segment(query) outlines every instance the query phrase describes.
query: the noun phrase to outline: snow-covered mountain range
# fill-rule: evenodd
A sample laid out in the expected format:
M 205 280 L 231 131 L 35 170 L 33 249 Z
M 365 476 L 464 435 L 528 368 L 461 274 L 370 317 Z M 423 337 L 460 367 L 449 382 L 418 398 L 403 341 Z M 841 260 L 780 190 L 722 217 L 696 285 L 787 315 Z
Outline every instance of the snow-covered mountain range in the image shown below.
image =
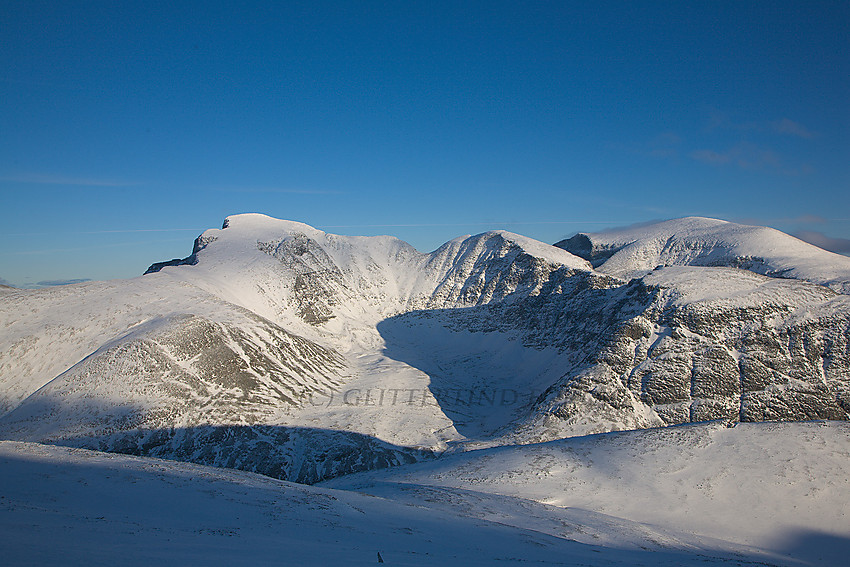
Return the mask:
M 303 224 L 252 214 L 229 217 L 222 228 L 205 231 L 196 241 L 190 258 L 153 265 L 144 276 L 126 281 L 94 282 L 52 289 L 6 291 L 0 299 L 3 332 L 0 353 L 0 437 L 171 458 L 241 468 L 308 483 L 349 472 L 419 460 L 446 449 L 538 442 L 591 433 L 715 420 L 736 421 L 846 419 L 850 410 L 850 295 L 850 258 L 832 254 L 773 230 L 691 217 L 632 230 L 577 236 L 554 247 L 504 230 L 457 238 L 427 255 L 392 237 L 351 237 L 325 233 Z
M 331 235 L 300 223 L 246 213 L 198 236 L 190 257 L 154 264 L 139 278 L 32 290 L 4 288 L 0 294 L 0 438 L 0 457 L 10 462 L 13 487 L 66 462 L 82 484 L 109 482 L 83 464 L 108 457 L 54 446 L 136 455 L 106 462 L 108 469 L 141 483 L 160 498 L 171 498 L 168 477 L 219 477 L 197 465 L 214 465 L 307 484 L 325 482 L 333 491 L 264 484 L 249 476 L 227 476 L 225 494 L 252 492 L 266 508 L 279 498 L 324 526 L 310 536 L 339 543 L 339 530 L 352 530 L 355 513 L 388 514 L 387 529 L 427 533 L 451 543 L 442 556 L 467 564 L 560 557 L 591 563 L 598 552 L 609 565 L 634 563 L 622 550 L 649 551 L 644 564 L 684 564 L 684 554 L 695 561 L 783 564 L 800 560 L 829 565 L 832 550 L 813 559 L 809 542 L 785 551 L 779 533 L 804 534 L 840 549 L 850 535 L 832 524 L 846 525 L 846 477 L 839 473 L 850 452 L 847 424 L 748 425 L 766 421 L 849 420 L 850 407 L 850 260 L 770 229 L 695 217 L 576 237 L 553 246 L 502 230 L 457 238 L 426 255 L 395 238 Z M 403 537 L 386 544 L 406 564 L 429 564 L 433 548 L 412 546 L 405 556 Z M 469 550 L 450 534 L 473 525 L 485 527 Z M 0 501 L 0 512 L 16 515 L 21 505 Z M 428 513 L 411 513 L 405 504 L 428 502 Z M 369 492 L 387 500 L 379 504 L 349 491 Z M 341 557 L 341 547 L 330 545 L 326 559 Z M 787 494 L 771 506 L 764 501 L 783 489 Z M 188 483 L 189 494 L 204 493 L 201 483 Z M 511 545 L 525 546 L 522 558 L 510 555 Z M 360 534 L 377 547 L 378 531 Z M 328 531 L 327 513 L 343 521 Z M 162 465 L 152 457 L 191 463 Z M 258 529 L 267 530 L 267 519 L 253 518 Z M 506 538 L 501 548 L 486 542 Z

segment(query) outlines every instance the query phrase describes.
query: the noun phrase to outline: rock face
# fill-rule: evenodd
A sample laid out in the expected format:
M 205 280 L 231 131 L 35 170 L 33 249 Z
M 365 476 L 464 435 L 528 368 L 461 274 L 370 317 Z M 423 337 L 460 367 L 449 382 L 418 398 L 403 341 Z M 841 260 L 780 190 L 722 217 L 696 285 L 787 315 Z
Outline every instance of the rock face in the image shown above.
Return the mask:
M 539 417 L 523 430 L 544 438 L 572 433 L 580 423 L 584 431 L 666 425 L 712 420 L 741 421 L 847 419 L 850 411 L 847 401 L 850 394 L 850 303 L 847 298 L 820 286 L 776 280 L 759 282 L 734 300 L 690 297 L 675 290 L 675 280 L 682 277 L 698 279 L 706 275 L 693 268 L 666 268 L 628 286 L 648 286 L 642 293 L 651 295 L 642 312 L 634 316 L 634 303 L 611 310 L 612 324 L 602 333 L 585 335 L 585 339 L 596 346 L 585 351 L 584 366 L 569 371 L 538 403 Z M 714 268 L 711 275 L 724 281 L 753 280 L 753 276 L 737 270 Z M 588 416 L 605 416 L 589 422 Z
M 189 259 L 153 265 L 146 276 L 122 282 L 93 282 L 63 289 L 7 291 L 0 300 L 0 438 L 53 443 L 234 467 L 304 482 L 423 459 L 448 447 L 527 443 L 592 433 L 714 420 L 737 421 L 848 419 L 850 412 L 850 300 L 845 260 L 775 231 L 704 219 L 683 219 L 630 231 L 573 237 L 555 247 L 502 231 L 455 239 L 427 255 L 392 237 L 351 237 L 328 234 L 302 224 L 256 215 L 238 215 L 198 237 Z

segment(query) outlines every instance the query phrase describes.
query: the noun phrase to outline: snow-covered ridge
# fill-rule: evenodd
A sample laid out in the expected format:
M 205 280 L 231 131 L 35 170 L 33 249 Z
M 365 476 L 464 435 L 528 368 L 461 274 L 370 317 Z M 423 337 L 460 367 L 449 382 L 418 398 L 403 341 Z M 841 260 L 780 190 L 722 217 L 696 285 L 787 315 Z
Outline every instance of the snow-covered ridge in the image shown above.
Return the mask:
M 828 286 L 841 293 L 850 293 L 850 258 L 824 250 L 769 227 L 743 225 L 716 219 L 697 217 L 687 217 L 644 226 L 618 229 L 596 233 L 580 234 L 555 244 L 590 261 L 599 271 L 623 278 L 641 277 L 658 266 L 723 266 L 741 268 L 772 277 L 796 278 Z
M 433 265 L 448 255 L 453 256 L 462 252 L 468 254 L 470 248 L 499 237 L 529 255 L 540 258 L 553 264 L 560 264 L 573 269 L 591 270 L 589 263 L 564 250 L 521 235 L 502 230 L 490 231 L 476 235 L 469 235 L 458 237 L 446 243 L 430 254 L 421 253 L 405 242 L 393 236 L 346 236 L 327 233 L 303 223 L 279 219 L 256 213 L 227 216 L 221 229 L 209 229 L 198 238 L 203 259 L 209 261 L 210 258 L 236 260 L 232 255 L 239 247 L 251 249 L 257 243 L 281 242 L 298 237 L 309 239 L 321 245 L 337 265 L 344 269 L 363 260 L 364 256 L 383 257 L 393 270 L 408 267 L 409 262 Z
M 23 558 L 56 532 L 77 543 L 68 518 L 102 536 L 75 555 L 42 551 L 43 563 L 79 557 L 148 563 L 209 544 L 216 550 L 243 538 L 245 556 L 210 555 L 210 561 L 271 563 L 284 551 L 300 563 L 374 562 L 377 550 L 391 564 L 490 564 L 494 562 L 606 564 L 836 564 L 848 554 L 828 549 L 845 544 L 847 423 L 747 425 L 747 421 L 850 420 L 850 296 L 835 292 L 841 280 L 818 280 L 829 266 L 807 248 L 780 247 L 786 237 L 720 221 L 684 219 L 645 229 L 644 241 L 623 230 L 597 249 L 588 235 L 569 244 L 600 268 L 564 250 L 500 230 L 456 238 L 425 254 L 396 238 L 335 236 L 300 223 L 240 214 L 199 236 L 189 258 L 160 264 L 139 278 L 39 290 L 3 290 L 0 305 L 0 438 L 192 462 L 193 466 L 25 443 L 0 441 L 0 547 Z M 337 478 L 338 486 L 374 493 L 380 499 L 285 484 L 237 472 L 213 472 L 197 464 L 239 469 L 307 484 Z M 193 546 L 163 547 L 160 526 Z M 109 508 L 126 495 L 137 516 Z M 648 428 L 652 430 L 578 438 L 585 434 Z M 104 551 L 104 543 L 121 540 L 121 554 Z M 145 553 L 125 553 L 141 540 Z M 663 427 L 709 421 L 692 427 Z
M 243 214 L 227 217 L 221 229 L 208 229 L 198 238 L 192 255 L 187 259 L 153 265 L 150 271 L 165 271 L 174 277 L 191 279 L 193 283 L 275 321 L 292 315 L 315 327 L 338 317 L 375 323 L 385 317 L 419 308 L 439 308 L 475 305 L 501 300 L 513 294 L 525 295 L 537 292 L 542 275 L 558 268 L 582 271 L 593 270 L 588 262 L 556 247 L 508 231 L 494 231 L 453 239 L 429 254 L 421 253 L 405 242 L 390 236 L 346 236 L 326 233 L 302 223 L 276 219 L 260 214 Z M 192 263 L 191 273 L 176 269 Z

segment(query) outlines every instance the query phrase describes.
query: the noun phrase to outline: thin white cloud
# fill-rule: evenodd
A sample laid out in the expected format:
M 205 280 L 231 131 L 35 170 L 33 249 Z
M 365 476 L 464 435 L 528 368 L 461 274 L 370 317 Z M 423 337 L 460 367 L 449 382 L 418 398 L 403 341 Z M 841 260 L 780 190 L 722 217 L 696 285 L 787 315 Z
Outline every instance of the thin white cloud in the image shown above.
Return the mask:
M 155 233 L 156 232 L 189 232 L 200 233 L 207 229 L 191 228 L 163 228 L 161 229 L 128 229 L 108 230 L 86 231 L 60 231 L 40 232 L 18 233 L 10 233 L 0 234 L 0 236 L 15 237 L 26 237 L 33 236 L 56 235 L 111 234 Z
M 799 223 L 816 224 L 823 224 L 831 221 L 825 218 L 818 215 L 810 214 L 803 214 L 798 216 L 790 220 L 793 222 Z
M 6 182 L 30 184 L 75 186 L 84 187 L 129 187 L 138 185 L 141 183 L 113 179 L 93 178 L 43 174 L 23 174 L 7 176 L 0 176 L 0 182 Z
M 716 165 L 734 164 L 743 169 L 766 169 L 782 170 L 782 164 L 778 155 L 770 149 L 764 148 L 748 142 L 741 142 L 723 151 L 717 151 L 710 149 L 704 149 L 696 150 L 690 153 L 692 159 L 705 163 Z
M 609 143 L 607 146 L 616 151 L 623 151 L 637 155 L 665 159 L 674 158 L 678 157 L 680 148 L 682 144 L 682 138 L 676 132 L 670 131 L 664 131 L 648 139 L 632 144 L 619 142 L 613 143 Z
M 785 117 L 780 119 L 767 121 L 761 120 L 737 122 L 732 119 L 728 113 L 711 108 L 708 127 L 709 131 L 717 129 L 729 129 L 744 132 L 759 132 L 794 136 L 805 139 L 812 139 L 817 137 L 818 133 L 800 123 Z
M 48 280 L 36 282 L 35 286 L 44 287 L 52 287 L 57 286 L 70 285 L 87 282 L 92 280 L 89 278 L 80 278 L 76 279 L 56 280 Z
M 72 234 L 104 234 L 127 233 L 138 233 L 161 232 L 201 232 L 206 229 L 192 228 L 164 228 L 162 229 L 129 229 L 109 230 L 87 231 L 81 231 Z
M 770 121 L 770 126 L 774 131 L 778 133 L 791 135 L 806 139 L 811 139 L 817 136 L 817 133 L 810 130 L 801 124 L 784 117 L 783 119 L 771 122 Z
M 208 189 L 215 191 L 222 192 L 251 193 L 271 193 L 292 194 L 315 195 L 341 195 L 346 193 L 342 191 L 314 189 L 304 189 L 296 188 L 252 186 L 227 186 L 223 187 L 213 187 Z
M 707 149 L 691 151 L 691 157 L 696 160 L 704 163 L 717 164 L 725 164 L 730 162 L 732 158 L 729 152 L 722 153 Z
M 16 256 L 17 255 L 31 255 L 54 254 L 85 251 L 100 249 L 106 249 L 120 247 L 129 247 L 142 244 L 146 245 L 167 243 L 186 242 L 182 239 L 172 239 L 170 240 L 161 240 L 153 241 L 133 242 L 115 243 L 66 248 L 41 249 L 33 250 L 16 250 L 0 252 L 0 254 Z
M 788 225 L 815 224 L 825 224 L 836 221 L 840 221 L 843 219 L 829 219 L 813 214 L 802 214 L 795 217 L 766 218 L 750 217 L 736 217 L 728 219 L 736 223 L 760 226 L 768 226 L 776 224 Z
M 682 140 L 680 136 L 676 133 L 671 131 L 667 131 L 659 134 L 651 141 L 655 144 L 662 145 L 671 145 L 675 146 L 680 144 Z

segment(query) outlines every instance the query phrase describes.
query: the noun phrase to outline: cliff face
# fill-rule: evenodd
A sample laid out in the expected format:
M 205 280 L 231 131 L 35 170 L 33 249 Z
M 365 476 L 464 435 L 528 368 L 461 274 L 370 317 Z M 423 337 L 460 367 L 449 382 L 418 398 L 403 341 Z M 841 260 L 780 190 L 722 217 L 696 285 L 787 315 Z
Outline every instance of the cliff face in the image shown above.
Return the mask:
M 538 401 L 534 427 L 524 429 L 532 436 L 555 437 L 570 433 L 686 423 L 720 419 L 730 422 L 745 421 L 847 419 L 850 414 L 850 298 L 816 285 L 757 277 L 739 270 L 721 269 L 667 268 L 630 285 L 647 286 L 642 311 L 635 316 L 636 304 L 611 305 L 612 325 L 585 336 L 585 344 L 595 345 L 575 357 L 582 360 Z M 701 292 L 681 289 L 681 278 L 703 282 L 712 297 L 701 296 Z M 714 283 L 738 287 L 732 298 L 718 293 Z M 564 335 L 573 335 L 576 326 L 562 331 Z

